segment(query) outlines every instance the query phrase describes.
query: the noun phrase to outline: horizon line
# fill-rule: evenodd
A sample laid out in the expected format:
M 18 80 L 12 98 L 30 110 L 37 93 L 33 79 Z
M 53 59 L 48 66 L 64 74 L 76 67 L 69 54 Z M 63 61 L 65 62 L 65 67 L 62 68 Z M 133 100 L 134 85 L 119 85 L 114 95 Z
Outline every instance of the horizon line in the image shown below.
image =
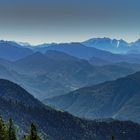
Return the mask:
M 93 37 L 83 40 L 81 40 L 77 41 L 79 40 L 75 41 L 63 41 L 65 42 L 59 41 L 54 41 L 50 42 L 44 41 L 36 43 L 34 43 L 31 41 L 22 41 L 15 39 L 0 39 L 0 41 L 9 41 L 17 43 L 20 45 L 23 43 L 24 45 L 24 43 L 29 45 L 30 46 L 36 46 L 46 44 L 56 44 L 71 43 L 81 43 L 87 41 L 91 39 L 105 39 L 118 40 L 118 41 L 122 40 L 128 43 L 129 44 L 130 44 L 139 40 L 140 38 L 137 38 L 137 39 L 133 41 L 129 41 L 125 39 L 121 38 L 106 37 Z

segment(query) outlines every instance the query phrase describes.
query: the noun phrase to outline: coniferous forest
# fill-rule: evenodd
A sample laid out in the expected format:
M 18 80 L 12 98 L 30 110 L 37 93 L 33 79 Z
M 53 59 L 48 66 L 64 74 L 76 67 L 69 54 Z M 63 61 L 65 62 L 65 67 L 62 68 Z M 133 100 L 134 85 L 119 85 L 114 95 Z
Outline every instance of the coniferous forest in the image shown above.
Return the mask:
M 10 118 L 8 122 L 6 124 L 4 121 L 1 116 L 0 119 L 0 140 L 18 140 L 16 133 L 16 129 L 14 125 L 13 120 Z M 41 139 L 38 134 L 37 131 L 36 126 L 32 123 L 29 128 L 29 130 L 28 134 L 24 135 L 22 139 L 23 140 L 41 140 Z
M 12 121 L 11 117 L 7 123 L 5 123 L 2 117 L 0 117 L 0 140 L 17 140 L 20 138 L 17 138 L 16 132 L 16 128 L 15 128 L 13 120 Z M 35 124 L 32 123 L 29 128 L 29 130 L 28 134 L 25 135 L 20 139 L 25 140 L 41 140 L 41 138 L 38 133 Z M 115 140 L 115 138 L 116 137 L 112 136 L 111 140 Z M 63 138 L 59 140 L 64 140 Z

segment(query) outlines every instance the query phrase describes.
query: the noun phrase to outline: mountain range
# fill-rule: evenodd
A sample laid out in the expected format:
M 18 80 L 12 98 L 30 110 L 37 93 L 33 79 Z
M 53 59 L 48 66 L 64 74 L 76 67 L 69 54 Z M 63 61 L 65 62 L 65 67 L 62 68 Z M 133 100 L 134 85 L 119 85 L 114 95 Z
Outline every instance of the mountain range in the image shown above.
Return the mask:
M 108 51 L 116 54 L 121 53 L 121 54 L 125 54 L 129 52 L 130 53 L 138 53 L 140 50 L 140 39 L 137 40 L 133 42 L 128 43 L 128 42 L 122 39 L 113 39 L 105 37 L 103 38 L 92 38 L 82 42 L 77 42 L 85 46 L 90 47 L 96 48 L 96 49 Z M 35 50 L 42 52 L 46 52 L 46 50 L 50 49 L 51 45 L 53 48 L 53 49 L 57 49 L 56 45 L 57 46 L 63 46 L 67 44 L 73 44 L 73 46 L 76 42 L 74 43 L 63 43 L 57 44 L 59 43 L 54 43 L 48 44 L 46 43 L 34 46 Z
M 8 120 L 10 116 L 15 121 L 17 133 L 20 139 L 21 135 L 25 134 L 27 131 L 27 126 L 32 122 L 34 122 L 39 130 L 39 132 L 43 140 L 49 139 L 52 140 L 62 139 L 63 138 L 69 140 L 77 140 L 81 139 L 86 140 L 91 140 L 93 139 L 100 140 L 104 139 L 105 140 L 111 139 L 111 136 L 114 135 L 117 139 L 122 140 L 139 140 L 140 134 L 140 125 L 132 122 L 130 121 L 118 121 L 109 119 L 107 120 L 98 120 L 92 121 L 88 120 L 80 119 L 69 114 L 65 112 L 60 111 L 53 109 L 48 106 L 46 106 L 36 99 L 25 90 L 21 87 L 16 84 L 6 80 L 0 78 L 0 113 L 4 118 L 4 120 Z
M 0 47 L 2 54 L 0 54 L 0 78 L 8 79 L 19 84 L 36 97 L 41 100 L 65 94 L 69 92 L 85 86 L 88 86 L 100 83 L 106 81 L 115 79 L 126 75 L 131 74 L 140 70 L 140 54 L 132 54 L 130 53 L 125 55 L 119 54 L 115 54 L 105 51 L 101 50 L 91 47 L 87 47 L 79 43 L 70 43 L 56 44 L 54 43 L 49 46 L 45 44 L 38 47 L 46 50 L 43 52 L 36 52 L 37 47 L 33 48 L 32 49 L 31 45 L 18 43 L 10 41 L 0 41 L 1 46 Z M 28 53 L 24 53 L 24 50 L 29 51 Z M 3 54 L 8 54 L 7 56 Z
M 140 72 L 137 72 L 137 73 L 112 81 L 105 82 L 100 84 L 88 87 L 85 87 L 74 91 L 65 95 L 60 96 L 45 100 L 44 103 L 55 106 L 57 108 L 59 108 L 69 112 L 77 116 L 84 118 L 92 119 L 101 118 L 112 118 L 124 120 L 132 120 L 140 123 L 140 101 L 139 103 L 140 95 Z
M 130 52 L 130 51 L 130 49 L 128 54 L 115 54 L 111 52 L 107 51 L 109 50 L 104 50 L 99 47 L 97 48 L 89 46 L 84 45 L 81 43 L 62 43 L 58 44 L 55 44 L 48 46 L 49 45 L 42 47 L 40 52 L 46 53 L 46 51 L 51 50 L 53 50 L 66 53 L 68 54 L 79 58 L 82 59 L 90 60 L 94 58 L 95 61 L 101 61 L 104 65 L 104 62 L 112 63 L 123 62 L 136 63 L 140 63 L 140 55 L 138 54 L 137 53 L 137 57 L 132 57 L 135 56 L 135 53 L 134 54 Z M 134 53 L 133 48 L 131 51 L 133 51 Z
M 94 38 L 84 42 L 62 43 L 54 43 L 48 44 L 46 43 L 35 46 L 26 43 L 11 41 L 0 41 L 0 114 L 6 122 L 10 117 L 14 120 L 18 136 L 20 138 L 26 133 L 29 125 L 33 122 L 37 127 L 42 140 L 57 140 L 61 139 L 68 140 L 109 140 L 113 134 L 118 140 L 138 140 L 140 136 L 140 118 L 140 105 L 139 101 L 140 97 L 140 52 L 140 40 L 131 43 L 121 40 L 106 38 Z
M 91 57 L 90 54 L 91 54 L 89 50 L 87 53 L 87 55 L 83 53 L 85 48 L 82 48 L 82 46 L 90 47 L 94 49 L 94 51 L 98 53 L 99 52 L 95 49 L 107 51 L 113 53 L 118 54 L 135 53 L 133 54 L 140 52 L 140 39 L 137 40 L 133 42 L 128 43 L 128 42 L 122 39 L 113 39 L 105 37 L 103 38 L 92 38 L 82 42 L 64 43 L 45 43 L 37 45 L 31 45 L 28 43 L 24 42 L 20 42 L 10 41 L 0 40 L 0 44 L 1 48 L 2 51 L 9 48 L 6 48 L 10 46 L 11 52 L 19 51 L 18 53 L 21 53 L 21 54 L 17 56 L 12 56 L 15 58 L 11 58 L 14 60 L 22 57 L 32 53 L 32 51 L 38 51 L 42 53 L 44 53 L 48 50 L 54 50 L 63 51 L 72 55 L 77 55 L 84 58 Z M 81 50 L 82 49 L 81 54 L 76 54 L 78 53 L 72 50 L 73 46 L 75 50 L 75 46 L 79 51 L 79 48 L 77 48 L 81 46 Z M 22 54 L 18 49 L 19 48 L 23 48 L 23 52 Z M 4 57 L 8 57 L 4 52 L 2 56 Z M 10 60 L 11 56 L 9 56 L 9 58 Z M 67 47 L 67 48 L 64 47 L 68 46 Z
M 41 100 L 52 97 L 64 94 L 82 87 L 91 85 L 103 82 L 108 80 L 112 80 L 117 78 L 120 77 L 128 75 L 140 70 L 140 64 L 135 64 L 125 63 L 121 63 L 99 66 L 92 65 L 86 60 L 80 59 L 62 52 L 54 51 L 50 50 L 43 54 L 38 52 L 34 53 L 33 54 L 13 62 L 2 59 L 0 61 L 0 77 L 6 79 L 10 80 L 17 83 L 22 86 L 33 95 Z
M 140 50 L 140 40 L 138 39 L 137 41 L 129 43 L 123 40 L 124 39 L 119 39 L 121 40 L 106 38 L 106 37 L 104 38 L 92 38 L 83 42 L 82 44 L 83 44 L 89 47 L 93 47 L 99 49 L 108 51 L 114 53 L 125 53 L 130 52 L 134 50 Z
M 135 42 L 128 45 L 130 49 L 128 50 L 128 54 L 115 54 L 109 51 L 108 48 L 112 48 L 113 49 L 115 48 L 108 42 L 116 42 L 119 40 L 112 40 L 108 38 L 97 38 L 92 39 L 88 42 L 92 42 L 93 45 L 92 46 L 84 44 L 83 42 L 81 43 L 76 42 L 74 43 L 62 43 L 58 44 L 54 43 L 50 44 L 43 44 L 35 46 L 30 45 L 26 43 L 18 43 L 11 41 L 5 41 L 1 40 L 0 43 L 0 58 L 7 59 L 5 60 L 15 61 L 30 55 L 36 52 L 46 53 L 46 51 L 51 50 L 53 50 L 66 53 L 73 56 L 83 59 L 89 60 L 94 58 L 96 60 L 100 62 L 102 61 L 104 62 L 111 63 L 122 62 L 122 61 L 134 63 L 139 63 L 140 57 L 138 51 L 140 42 L 139 40 Z M 119 44 L 128 44 L 128 43 L 122 40 L 121 40 L 118 42 L 123 42 Z M 118 48 L 122 49 L 125 47 L 121 46 Z M 135 56 L 135 52 L 137 55 L 137 57 L 132 57 Z M 108 49 L 101 49 L 103 48 L 107 48 Z M 100 45 L 95 45 L 93 44 L 98 44 Z M 87 42 L 89 41 L 84 41 Z

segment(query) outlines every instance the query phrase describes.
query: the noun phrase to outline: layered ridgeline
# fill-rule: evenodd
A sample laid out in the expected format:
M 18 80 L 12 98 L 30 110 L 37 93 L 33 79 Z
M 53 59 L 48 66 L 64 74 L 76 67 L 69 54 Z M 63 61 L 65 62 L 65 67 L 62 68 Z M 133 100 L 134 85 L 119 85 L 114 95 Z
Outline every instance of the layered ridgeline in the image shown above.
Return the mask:
M 139 40 L 133 43 L 128 43 L 122 40 L 111 39 L 107 38 L 95 38 L 84 42 L 85 43 L 66 43 L 54 44 L 56 43 L 49 44 L 45 44 L 34 46 L 32 46 L 26 43 L 18 43 L 10 41 L 5 41 L 1 40 L 0 43 L 0 58 L 6 59 L 9 60 L 17 60 L 30 55 L 38 51 L 42 53 L 46 53 L 46 51 L 50 50 L 54 50 L 66 53 L 73 56 L 84 59 L 87 59 L 94 58 L 94 61 L 101 62 L 104 64 L 107 60 L 108 63 L 121 62 L 123 61 L 128 62 L 135 62 L 139 63 L 140 58 L 139 57 L 133 57 L 135 53 L 140 54 L 138 53 L 140 50 L 140 45 Z M 111 53 L 110 49 L 114 49 L 116 50 L 113 52 L 118 52 L 118 50 L 128 50 L 129 53 L 125 55 L 115 54 Z
M 104 81 L 113 79 L 132 73 L 136 71 L 135 67 L 131 68 L 131 67 L 127 68 L 122 66 L 118 66 L 118 69 L 114 70 L 108 69 L 108 67 L 99 67 L 90 65 L 86 60 L 79 59 L 75 57 L 69 55 L 62 52 L 54 51 L 47 51 L 46 54 L 36 53 L 32 55 L 17 61 L 13 64 L 16 66 L 15 72 L 16 71 L 25 75 L 28 75 L 31 80 L 27 83 L 29 83 L 30 87 L 32 87 L 34 91 L 31 90 L 31 93 L 34 93 L 35 89 L 37 94 L 38 90 L 40 93 L 39 95 L 35 94 L 33 95 L 35 95 L 41 99 L 55 96 L 67 93 L 70 91 L 77 89 L 84 86 L 96 84 Z M 30 88 L 26 88 L 30 91 Z M 119 71 L 117 70 L 120 69 Z
M 77 43 L 50 44 L 50 45 L 46 44 L 33 48 L 27 44 L 21 44 L 9 41 L 0 41 L 0 48 L 2 53 L 0 53 L 0 58 L 5 58 L 0 60 L 0 78 L 7 79 L 17 83 L 23 87 L 33 95 L 41 100 L 52 97 L 62 95 L 82 87 L 100 83 L 109 80 L 113 80 L 122 76 L 128 75 L 140 70 L 140 55 L 129 54 L 125 55 L 115 54 L 105 51 L 94 48 L 84 46 L 83 44 Z M 38 52 L 34 53 L 36 51 L 40 51 L 40 47 L 43 54 Z M 30 53 L 24 53 L 24 50 L 28 50 Z M 9 61 L 11 60 L 16 60 L 13 62 Z
M 10 60 L 16 60 L 22 58 L 31 54 L 38 51 L 39 52 L 44 53 L 48 50 L 55 50 L 67 53 L 74 56 L 81 58 L 88 59 L 92 57 L 109 57 L 116 57 L 116 60 L 119 55 L 115 55 L 110 53 L 127 54 L 125 53 L 132 54 L 140 54 L 140 39 L 134 42 L 129 43 L 121 39 L 121 40 L 106 38 L 93 38 L 83 42 L 67 43 L 62 43 L 58 44 L 56 43 L 46 44 L 46 43 L 39 45 L 34 46 L 27 43 L 19 43 L 12 41 L 8 41 L 0 40 L 0 58 L 2 58 Z
M 36 53 L 21 59 L 14 62 L 9 61 L 2 59 L 0 59 L 0 78 L 2 78 L 10 80 L 15 82 L 21 85 L 22 86 L 35 96 L 41 99 L 52 97 L 60 95 L 65 94 L 73 90 L 77 89 L 81 87 L 95 84 L 108 80 L 116 79 L 117 78 L 135 72 L 140 69 L 140 65 L 138 64 L 132 64 L 126 63 L 126 65 L 122 64 L 117 64 L 119 65 L 113 64 L 115 65 L 111 64 L 107 66 L 96 66 L 92 65 L 86 60 L 80 59 L 67 54 L 62 52 L 54 51 L 47 51 L 46 54 Z M 134 66 L 137 65 L 137 67 Z
M 27 131 L 28 126 L 33 122 L 37 127 L 39 131 L 39 135 L 44 139 L 57 140 L 64 138 L 64 140 L 81 140 L 79 139 L 88 140 L 94 140 L 92 139 L 101 140 L 106 140 L 111 139 L 111 135 L 115 135 L 116 139 L 123 140 L 139 140 L 140 134 L 140 125 L 127 121 L 118 121 L 112 120 L 89 121 L 80 119 L 69 114 L 61 111 L 57 111 L 49 107 L 44 105 L 39 101 L 22 88 L 16 84 L 6 80 L 0 80 L 0 113 L 3 117 L 5 121 L 9 119 L 9 118 L 13 118 L 14 121 L 16 125 L 16 128 L 18 136 L 22 137 Z
M 32 94 L 38 98 L 42 100 L 45 98 L 52 97 L 64 94 L 82 87 L 91 85 L 103 82 L 107 80 L 112 80 L 122 76 L 127 76 L 125 75 L 131 74 L 139 70 L 140 70 L 140 64 L 133 64 L 127 63 L 121 62 L 123 63 L 112 64 L 104 66 L 96 66 L 91 64 L 86 60 L 80 59 L 62 52 L 49 50 L 51 51 L 48 51 L 44 54 L 39 53 L 35 53 L 19 60 L 13 62 L 2 59 L 0 59 L 0 78 L 2 78 L 10 80 L 15 82 L 19 84 L 29 91 Z M 93 62 L 97 64 L 97 63 L 97 59 Z
M 140 123 L 140 76 L 140 72 L 137 72 L 137 73 L 130 75 L 129 76 L 112 81 L 107 82 L 93 86 L 82 88 L 65 95 L 56 97 L 51 99 L 45 100 L 44 103 L 52 105 L 69 112 L 75 115 L 80 117 L 93 119 L 98 118 L 107 118 L 109 117 L 124 120 L 131 120 Z
M 113 39 L 105 37 L 103 38 L 92 38 L 87 40 L 83 42 L 79 42 L 79 47 L 80 45 L 80 44 L 84 46 L 95 48 L 101 50 L 109 51 L 110 52 L 120 54 L 118 53 L 122 54 L 131 53 L 136 54 L 140 54 L 140 39 L 137 40 L 133 42 L 129 43 L 122 39 L 118 40 L 119 39 Z M 59 46 L 61 46 L 60 50 L 70 52 L 70 48 L 67 49 L 63 47 L 73 45 L 77 46 L 75 45 L 77 44 L 78 47 L 78 43 L 61 43 L 62 44 L 53 43 L 51 44 L 43 44 L 35 46 L 35 50 L 42 52 L 44 52 L 52 47 L 52 49 L 60 49 L 56 47 Z M 72 51 L 71 52 L 72 54 Z M 91 52 L 90 53 L 91 55 Z
M 140 63 L 140 58 L 139 53 L 136 55 L 132 53 L 131 52 L 132 51 L 136 50 L 134 46 L 132 47 L 129 46 L 127 47 L 132 49 L 130 51 L 129 49 L 129 53 L 124 54 L 120 53 L 121 54 L 115 54 L 111 52 L 110 53 L 108 49 L 104 49 L 104 50 L 100 48 L 100 45 L 97 47 L 93 45 L 92 47 L 87 45 L 87 46 L 81 43 L 62 43 L 58 44 L 51 44 L 49 47 L 48 45 L 41 48 L 41 50 L 37 47 L 39 52 L 45 53 L 49 50 L 53 50 L 63 52 L 76 57 L 88 60 L 91 59 L 98 62 L 99 60 L 104 64 L 103 62 L 106 61 L 109 63 L 128 62 L 133 63 Z M 107 45 L 101 44 L 105 47 L 103 48 L 108 48 L 109 46 L 114 49 L 111 45 L 105 46 Z M 139 46 L 135 47 L 138 49 L 139 49 Z M 122 48 L 123 50 L 123 47 L 119 47 Z

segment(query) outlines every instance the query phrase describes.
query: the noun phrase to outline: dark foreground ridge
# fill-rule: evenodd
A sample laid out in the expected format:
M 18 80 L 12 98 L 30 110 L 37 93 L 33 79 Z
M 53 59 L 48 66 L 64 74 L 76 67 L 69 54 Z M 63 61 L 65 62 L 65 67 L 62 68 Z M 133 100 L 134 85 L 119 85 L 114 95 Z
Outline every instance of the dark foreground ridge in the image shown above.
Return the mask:
M 16 84 L 6 80 L 0 80 L 0 113 L 1 115 L 4 119 L 6 122 L 11 117 L 14 121 L 17 128 L 17 133 L 18 137 L 22 138 L 24 134 L 28 132 L 28 126 L 33 122 L 39 130 L 39 134 L 41 134 L 42 139 L 46 140 L 48 138 L 51 140 L 58 140 L 62 138 L 64 138 L 64 140 L 95 140 L 93 139 L 100 140 L 107 140 L 111 139 L 111 135 L 115 135 L 116 139 L 121 140 L 139 140 L 140 134 L 140 125 L 132 122 L 130 121 L 118 121 L 114 120 L 102 121 L 91 121 L 80 119 L 69 114 L 65 112 L 57 111 L 49 107 L 44 105 L 39 101 L 32 96 L 22 88 Z

